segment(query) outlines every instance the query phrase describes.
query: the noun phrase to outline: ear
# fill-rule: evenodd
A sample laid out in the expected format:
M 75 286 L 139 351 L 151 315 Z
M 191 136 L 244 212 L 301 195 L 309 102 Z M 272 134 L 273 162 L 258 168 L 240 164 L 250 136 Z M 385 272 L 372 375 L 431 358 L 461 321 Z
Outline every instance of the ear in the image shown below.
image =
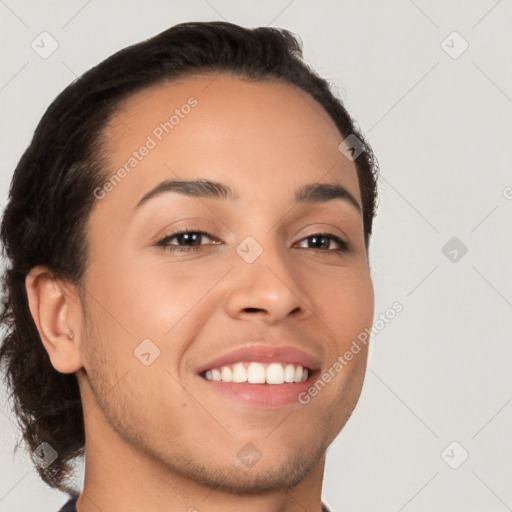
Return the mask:
M 80 337 L 82 324 L 81 305 L 76 287 L 55 277 L 46 267 L 38 266 L 31 269 L 25 280 L 29 308 L 43 344 L 55 369 L 62 373 L 73 373 L 79 370 L 82 366 L 80 351 Z

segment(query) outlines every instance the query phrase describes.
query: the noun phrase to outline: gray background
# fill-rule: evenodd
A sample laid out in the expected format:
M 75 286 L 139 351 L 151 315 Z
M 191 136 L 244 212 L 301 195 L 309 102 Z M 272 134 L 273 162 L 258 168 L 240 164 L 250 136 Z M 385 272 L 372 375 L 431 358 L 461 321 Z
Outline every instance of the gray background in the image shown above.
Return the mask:
M 398 300 L 405 309 L 373 338 L 365 384 L 356 411 L 329 450 L 323 497 L 335 511 L 512 511 L 512 343 L 511 229 L 512 189 L 512 67 L 511 0 L 451 1 L 251 1 L 216 0 L 172 1 L 56 0 L 43 2 L 0 0 L 0 42 L 2 50 L 0 74 L 1 130 L 0 202 L 4 205 L 11 174 L 36 125 L 51 100 L 78 75 L 122 47 L 145 39 L 181 21 L 222 19 L 248 26 L 271 25 L 290 29 L 302 36 L 306 58 L 323 75 L 330 78 L 376 151 L 381 169 L 379 210 L 371 247 L 372 273 L 376 291 L 376 317 Z M 0 512 L 55 512 L 66 497 L 44 486 L 21 451 L 11 455 L 18 434 L 4 397 L 0 404 Z M 60 46 L 45 60 L 30 47 L 42 31 L 48 31 Z

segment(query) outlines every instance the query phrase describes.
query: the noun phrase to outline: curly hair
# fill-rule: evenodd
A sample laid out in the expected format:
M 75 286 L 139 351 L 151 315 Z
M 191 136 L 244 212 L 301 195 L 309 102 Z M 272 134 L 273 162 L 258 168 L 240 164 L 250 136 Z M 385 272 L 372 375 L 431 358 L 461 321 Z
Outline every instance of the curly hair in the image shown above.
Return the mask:
M 69 492 L 74 461 L 85 452 L 84 418 L 78 384 L 75 374 L 62 374 L 54 369 L 43 345 L 28 306 L 25 278 L 34 266 L 43 265 L 57 277 L 79 286 L 88 261 L 86 225 L 94 204 L 93 192 L 108 176 L 102 149 L 105 128 L 123 100 L 143 89 L 193 75 L 227 73 L 252 81 L 280 81 L 297 87 L 311 96 L 324 108 L 344 138 L 354 133 L 365 148 L 355 161 L 362 198 L 364 234 L 367 249 L 376 208 L 378 165 L 371 149 L 340 100 L 336 97 L 327 80 L 322 78 L 303 60 L 301 39 L 287 30 L 267 27 L 249 29 L 225 22 L 189 22 L 176 25 L 153 37 L 119 51 L 85 73 L 57 96 L 43 115 L 28 146 L 15 169 L 0 229 L 0 240 L 6 264 L 2 277 L 2 307 L 0 321 L 3 333 L 0 348 L 0 363 L 21 431 L 39 475 L 49 486 Z M 41 465 L 35 451 L 45 441 L 59 454 L 49 466 Z

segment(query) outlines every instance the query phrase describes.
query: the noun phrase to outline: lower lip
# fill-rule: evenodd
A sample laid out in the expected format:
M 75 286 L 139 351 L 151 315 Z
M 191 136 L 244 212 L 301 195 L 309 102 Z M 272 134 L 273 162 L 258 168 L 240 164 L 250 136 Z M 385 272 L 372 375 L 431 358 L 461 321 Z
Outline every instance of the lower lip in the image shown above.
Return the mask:
M 299 399 L 299 395 L 306 392 L 310 386 L 316 372 L 313 372 L 306 381 L 298 383 L 268 384 L 230 383 L 226 382 L 209 380 L 199 376 L 199 378 L 215 392 L 242 403 L 253 406 L 259 406 L 267 408 L 276 408 L 283 407 L 295 404 L 300 404 Z

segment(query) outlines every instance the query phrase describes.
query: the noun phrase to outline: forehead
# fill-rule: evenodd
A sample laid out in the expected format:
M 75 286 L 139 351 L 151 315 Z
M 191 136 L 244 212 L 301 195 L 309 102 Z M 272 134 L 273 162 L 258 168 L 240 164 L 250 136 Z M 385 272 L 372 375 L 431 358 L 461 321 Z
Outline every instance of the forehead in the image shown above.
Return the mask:
M 324 181 L 342 183 L 356 198 L 360 197 L 355 165 L 344 157 L 337 148 L 342 138 L 326 111 L 307 93 L 291 85 L 278 81 L 252 82 L 230 75 L 221 74 L 190 77 L 174 82 L 153 86 L 133 95 L 120 105 L 105 131 L 106 139 L 105 149 L 109 160 L 108 173 L 112 176 L 124 168 L 123 177 L 108 196 L 109 201 L 118 201 L 133 206 L 149 187 L 162 180 L 173 178 L 204 178 L 229 184 L 242 195 L 265 198 L 267 202 L 280 201 L 287 190 L 290 194 L 302 184 Z

